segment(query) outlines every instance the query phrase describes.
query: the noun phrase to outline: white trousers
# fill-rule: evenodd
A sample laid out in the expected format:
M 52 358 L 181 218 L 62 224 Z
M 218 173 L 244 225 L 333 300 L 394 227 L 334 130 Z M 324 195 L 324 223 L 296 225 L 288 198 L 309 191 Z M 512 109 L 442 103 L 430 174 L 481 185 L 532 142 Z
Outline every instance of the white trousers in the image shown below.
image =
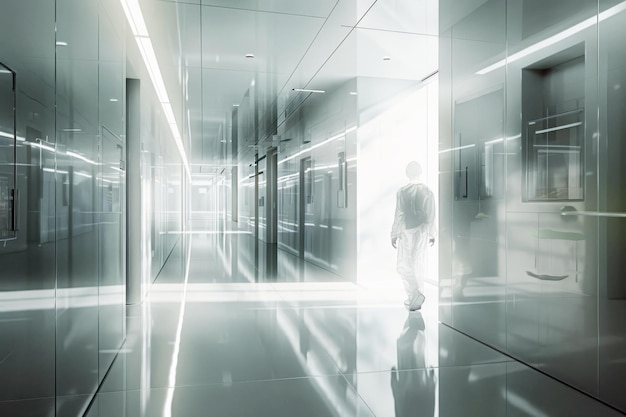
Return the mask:
M 423 293 L 423 283 L 427 273 L 426 256 L 429 238 L 428 230 L 426 225 L 423 225 L 418 228 L 403 230 L 398 237 L 397 250 L 397 271 L 402 278 L 403 284 L 409 300 L 412 300 L 419 295 Z

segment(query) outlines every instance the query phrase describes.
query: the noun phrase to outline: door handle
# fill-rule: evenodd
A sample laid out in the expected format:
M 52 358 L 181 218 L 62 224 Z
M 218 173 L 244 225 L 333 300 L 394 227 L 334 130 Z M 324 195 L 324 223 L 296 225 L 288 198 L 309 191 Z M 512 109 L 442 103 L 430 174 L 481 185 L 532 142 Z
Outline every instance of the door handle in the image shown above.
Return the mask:
M 14 188 L 11 192 L 12 200 L 12 231 L 16 232 L 19 231 L 19 217 L 18 219 L 19 211 L 19 190 Z
M 468 198 L 468 166 L 466 166 L 465 169 L 465 192 L 463 196 L 461 197 L 465 198 Z

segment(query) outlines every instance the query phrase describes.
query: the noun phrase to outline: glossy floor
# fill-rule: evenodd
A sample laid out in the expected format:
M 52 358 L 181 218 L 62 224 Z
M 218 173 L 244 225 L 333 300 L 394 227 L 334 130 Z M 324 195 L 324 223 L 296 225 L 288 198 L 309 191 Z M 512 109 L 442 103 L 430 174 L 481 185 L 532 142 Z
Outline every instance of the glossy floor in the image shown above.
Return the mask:
M 290 255 L 278 251 L 272 268 L 260 261 L 249 235 L 196 234 L 172 254 L 145 304 L 128 309 L 127 340 L 88 412 L 88 417 L 289 416 L 541 416 L 616 416 L 621 414 L 437 322 L 437 287 L 426 285 L 427 302 L 421 312 L 408 313 L 402 306 L 402 292 L 395 277 L 390 277 L 388 284 L 366 287 L 346 282 L 309 264 L 301 265 Z

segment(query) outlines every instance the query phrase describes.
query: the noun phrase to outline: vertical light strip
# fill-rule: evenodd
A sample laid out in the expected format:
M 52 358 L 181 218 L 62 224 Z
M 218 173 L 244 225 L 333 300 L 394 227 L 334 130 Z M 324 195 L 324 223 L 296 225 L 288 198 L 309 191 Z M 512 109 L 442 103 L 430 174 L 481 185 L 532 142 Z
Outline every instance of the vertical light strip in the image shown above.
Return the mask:
M 183 287 L 183 291 L 176 334 L 175 338 L 171 364 L 169 373 L 167 393 L 164 405 L 163 417 L 172 417 L 173 398 L 175 390 L 177 370 L 180 348 L 182 329 L 184 321 L 190 267 L 190 258 L 192 247 L 192 239 L 188 237 L 188 251 L 186 259 Z
M 120 0 L 123 9 L 132 32 L 135 38 L 143 60 L 146 67 L 171 131 L 186 172 L 189 178 L 191 178 L 191 174 L 188 161 L 182 139 L 167 92 L 154 50 L 138 0 Z

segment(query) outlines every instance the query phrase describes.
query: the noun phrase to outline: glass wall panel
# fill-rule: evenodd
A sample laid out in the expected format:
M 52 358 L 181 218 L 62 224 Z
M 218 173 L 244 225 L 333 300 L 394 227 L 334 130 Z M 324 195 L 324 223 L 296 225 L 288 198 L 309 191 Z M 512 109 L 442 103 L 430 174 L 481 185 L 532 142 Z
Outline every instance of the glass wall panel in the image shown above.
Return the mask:
M 626 99 L 624 88 L 626 84 L 626 52 L 618 46 L 626 36 L 626 2 L 615 0 L 599 0 L 600 19 L 598 35 L 599 39 L 598 93 L 599 107 L 598 173 L 599 177 L 598 202 L 598 211 L 604 216 L 599 218 L 599 290 L 598 294 L 599 336 L 599 398 L 617 406 L 622 410 L 626 410 L 626 400 L 619 388 L 626 380 L 626 326 L 623 319 L 626 306 L 626 281 L 624 277 L 626 266 L 624 255 L 624 234 L 626 230 L 626 197 L 623 178 L 625 171 L 626 148 L 624 142 L 625 127 L 623 121 Z
M 505 165 L 504 150 L 505 142 L 504 131 L 505 69 L 501 65 L 488 72 L 482 71 L 505 56 L 505 33 L 506 1 L 484 2 L 467 11 L 466 15 L 442 17 L 442 22 L 449 26 L 440 28 L 448 35 L 442 41 L 445 46 L 441 53 L 450 67 L 441 69 L 443 86 L 441 100 L 451 110 L 442 111 L 442 115 L 450 114 L 451 130 L 441 137 L 439 153 L 441 166 L 440 172 L 442 233 L 441 244 L 448 257 L 447 265 L 441 264 L 443 290 L 440 298 L 442 306 L 451 305 L 451 310 L 442 312 L 458 329 L 475 335 L 496 346 L 505 346 L 505 323 L 504 220 L 504 186 L 503 182 Z M 450 5 L 442 4 L 442 14 L 452 10 Z
M 57 4 L 57 109 L 56 119 L 58 146 L 56 176 L 57 188 L 57 223 L 60 227 L 57 234 L 57 337 L 56 352 L 57 370 L 56 385 L 58 395 L 68 397 L 57 403 L 57 413 L 76 414 L 88 404 L 90 393 L 96 390 L 98 383 L 98 272 L 99 255 L 97 194 L 99 125 L 98 78 L 98 1 L 59 0 Z M 69 398 L 73 393 L 79 396 Z
M 574 8 L 572 2 L 556 1 L 548 5 L 540 4 L 509 2 L 507 18 L 507 169 L 507 310 L 507 349 L 523 360 L 590 393 L 597 394 L 597 219 L 592 217 L 562 216 L 562 211 L 596 211 L 597 153 L 597 107 L 596 44 L 597 0 L 577 0 Z
M 441 22 L 445 22 L 441 35 L 441 126 L 452 125 L 449 136 L 451 155 L 440 153 L 442 193 L 440 205 L 452 204 L 454 208 L 441 210 L 442 228 L 451 241 L 441 248 L 443 277 L 470 276 L 462 286 L 465 294 L 477 269 L 464 259 L 480 259 L 479 270 L 494 269 L 504 278 L 495 285 L 506 301 L 505 309 L 495 313 L 499 326 L 468 326 L 461 317 L 475 320 L 477 316 L 465 312 L 484 307 L 450 303 L 442 290 L 442 320 L 487 343 L 492 344 L 533 366 L 624 411 L 626 406 L 618 388 L 626 378 L 622 340 L 626 332 L 619 319 L 625 295 L 622 232 L 626 209 L 621 177 L 624 154 L 621 143 L 625 55 L 620 47 L 626 8 L 619 0 L 529 1 L 506 1 L 506 16 L 493 16 L 496 28 L 505 23 L 506 51 L 488 51 L 482 63 L 469 70 L 465 60 L 471 48 L 454 48 L 485 32 L 485 25 L 473 16 L 502 2 L 492 0 L 468 10 L 452 7 L 452 2 L 441 4 Z M 497 200 L 499 194 L 504 196 L 498 206 L 498 227 L 484 233 L 496 239 L 498 249 L 486 257 L 477 256 L 468 245 L 458 245 L 477 228 L 468 225 L 456 209 L 457 200 Z M 479 112 L 457 100 L 459 92 L 472 89 L 499 73 L 504 102 L 487 102 L 498 86 L 482 94 Z M 464 131 L 490 132 L 485 118 L 492 108 L 503 111 L 503 134 L 480 147 Z M 450 266 L 442 259 L 445 252 L 453 260 Z M 480 208 L 477 218 L 492 214 Z M 476 163 L 480 173 L 473 174 L 471 168 Z M 466 78 L 459 77 L 464 71 L 472 73 Z
M 55 213 L 55 149 L 54 112 L 55 106 L 54 87 L 55 83 L 54 2 L 32 0 L 21 2 L 4 2 L 0 15 L 0 60 L 8 69 L 0 66 L 0 162 L 1 167 L 0 184 L 2 235 L 0 245 L 0 415 L 49 415 L 54 412 L 55 380 Z M 17 233 L 7 230 L 9 189 L 17 188 L 20 192 L 16 207 Z M 11 70 L 15 73 L 15 120 L 13 115 L 12 78 Z M 18 163 L 16 172 L 10 166 L 14 160 Z

